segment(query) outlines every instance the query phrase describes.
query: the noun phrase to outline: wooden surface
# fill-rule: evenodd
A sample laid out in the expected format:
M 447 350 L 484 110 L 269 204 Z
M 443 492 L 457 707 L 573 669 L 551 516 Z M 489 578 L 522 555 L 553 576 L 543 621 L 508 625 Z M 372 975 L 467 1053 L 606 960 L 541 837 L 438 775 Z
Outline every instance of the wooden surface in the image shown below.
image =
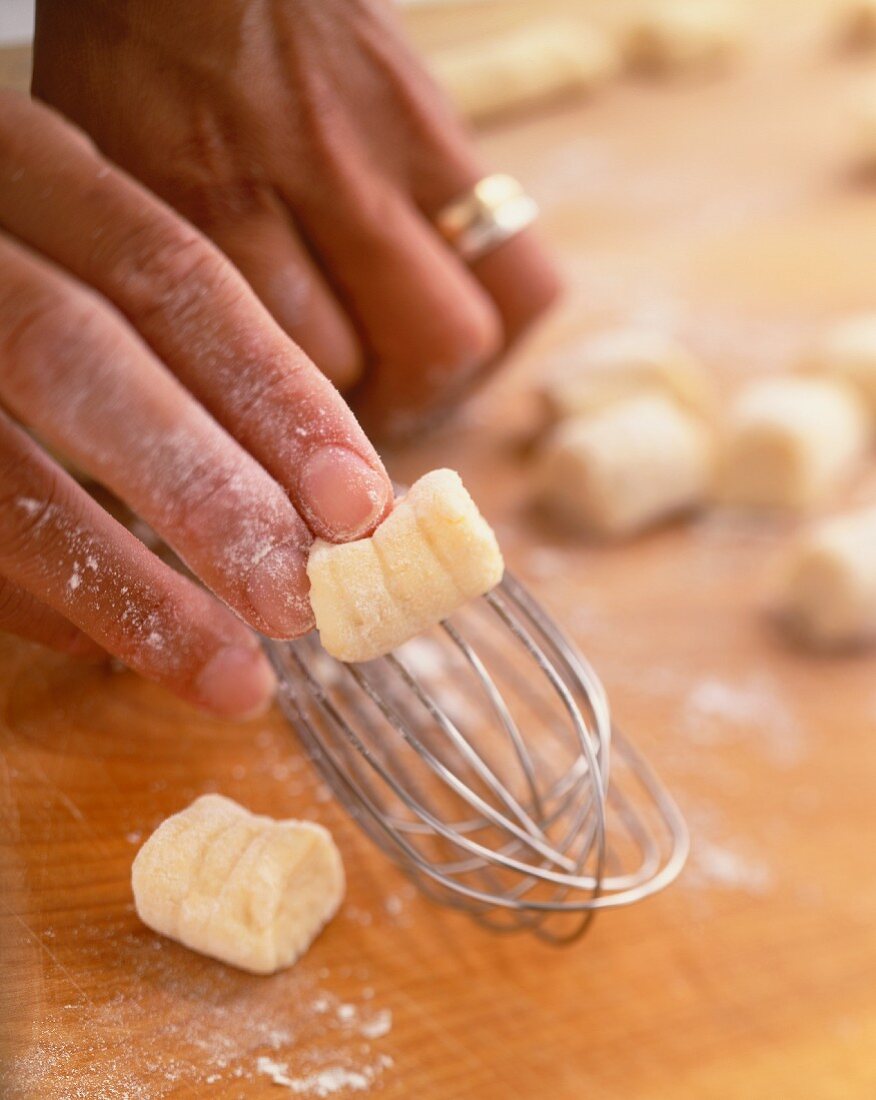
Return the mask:
M 808 5 L 800 3 L 790 24 L 777 19 L 737 75 L 710 83 L 675 86 L 621 85 L 594 104 L 554 111 L 485 136 L 493 160 L 526 180 L 545 207 L 545 225 L 571 282 L 566 304 L 502 380 L 452 428 L 390 464 L 405 479 L 440 462 L 457 466 L 500 533 L 510 564 L 527 578 L 581 644 L 605 679 L 618 718 L 676 793 L 694 831 L 691 864 L 675 888 L 636 909 L 601 917 L 586 940 L 569 950 L 552 950 L 524 938 L 498 939 L 417 897 L 329 800 L 279 716 L 237 727 L 205 719 L 130 675 L 80 667 L 11 642 L 0 645 L 0 1055 L 8 1098 L 274 1097 L 296 1093 L 271 1082 L 273 1062 L 316 1096 L 313 1074 L 343 1069 L 352 1096 L 366 1086 L 382 1097 L 424 1100 L 731 1100 L 868 1098 L 876 1093 L 876 655 L 814 661 L 787 650 L 761 617 L 761 576 L 792 525 L 739 523 L 714 515 L 615 548 L 576 544 L 538 526 L 525 508 L 527 476 L 518 445 L 532 417 L 526 387 L 553 356 L 572 356 L 585 333 L 607 322 L 635 319 L 668 325 L 708 359 L 728 389 L 755 371 L 783 366 L 820 320 L 876 304 L 876 196 L 848 178 L 846 103 L 863 66 L 830 58 Z M 128 874 L 137 845 L 162 818 L 207 790 L 218 790 L 261 812 L 317 818 L 336 831 L 351 883 L 343 911 L 296 969 L 268 980 L 236 973 L 149 933 L 133 913 Z M 876 484 L 864 477 L 849 499 L 874 499 Z

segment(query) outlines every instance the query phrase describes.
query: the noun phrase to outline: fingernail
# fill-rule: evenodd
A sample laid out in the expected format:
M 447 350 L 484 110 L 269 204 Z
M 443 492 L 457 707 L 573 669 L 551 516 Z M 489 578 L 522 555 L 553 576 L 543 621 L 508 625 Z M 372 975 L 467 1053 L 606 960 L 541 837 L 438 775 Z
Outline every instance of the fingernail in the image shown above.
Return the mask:
M 216 652 L 201 671 L 196 683 L 197 695 L 204 706 L 221 715 L 241 719 L 255 717 L 265 712 L 271 705 L 276 687 L 276 678 L 270 664 L 261 649 L 256 646 L 230 645 Z
M 331 445 L 318 449 L 307 460 L 300 474 L 301 505 L 324 537 L 334 540 L 356 538 L 368 534 L 384 513 L 391 492 L 388 479 L 353 452 L 344 447 Z
M 295 637 L 307 632 L 313 625 L 313 615 L 308 596 L 308 582 L 306 574 L 306 554 L 295 546 L 278 546 L 256 565 L 247 580 L 247 594 L 253 608 L 266 624 L 266 632 L 274 637 L 283 638 Z

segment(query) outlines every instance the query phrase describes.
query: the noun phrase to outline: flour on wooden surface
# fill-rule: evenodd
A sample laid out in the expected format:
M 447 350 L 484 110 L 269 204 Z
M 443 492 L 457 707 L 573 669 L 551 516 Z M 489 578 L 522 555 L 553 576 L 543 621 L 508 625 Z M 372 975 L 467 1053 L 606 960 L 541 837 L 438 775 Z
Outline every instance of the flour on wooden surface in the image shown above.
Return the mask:
M 19 1091 L 10 1100 L 40 1095 L 40 1100 L 161 1100 L 183 1088 L 207 1095 L 231 1086 L 233 1096 L 260 1076 L 259 1058 L 282 1067 L 290 1094 L 316 1098 L 376 1088 L 393 1063 L 378 1045 L 392 1030 L 392 1011 L 380 1003 L 369 967 L 301 967 L 267 981 L 247 978 L 205 961 L 180 969 L 180 948 L 157 936 L 130 931 L 127 923 L 100 929 L 84 924 L 64 930 L 65 939 L 72 937 L 82 970 L 109 968 L 120 975 L 121 991 L 101 1002 L 85 995 L 46 1013 L 34 1043 L 8 1067 Z M 231 781 L 258 784 L 274 778 L 302 796 L 302 811 L 314 816 L 323 785 L 284 731 L 265 727 L 254 734 L 256 751 L 242 750 L 241 761 L 229 769 Z M 355 923 L 397 927 L 404 904 L 414 896 L 414 889 L 403 882 L 392 896 L 398 907 L 354 908 Z M 123 839 L 137 845 L 158 821 L 129 820 Z M 77 1038 L 83 1028 L 89 1035 L 87 1049 L 69 1040 L 66 1020 L 75 1016 Z M 332 977 L 343 983 L 344 998 L 331 991 Z M 166 790 L 167 779 L 150 782 L 149 790 Z M 41 939 L 53 941 L 54 929 L 45 928 Z M 205 792 L 179 790 L 181 799 Z M 139 1051 L 136 1063 L 129 1055 L 131 1044 Z
M 681 728 L 692 741 L 705 746 L 742 738 L 751 738 L 775 766 L 791 767 L 799 763 L 804 753 L 804 735 L 800 724 L 789 703 L 770 679 L 757 673 L 740 679 L 704 678 L 693 687 L 683 702 L 681 714 Z
M 730 847 L 719 845 L 695 836 L 687 879 L 697 884 L 706 885 L 758 895 L 766 894 L 773 884 L 773 875 L 768 865 L 758 858 L 746 855 Z
M 363 1037 L 371 1041 L 381 1038 L 386 1035 L 391 1031 L 393 1019 L 391 1010 L 387 1009 L 380 1009 L 372 1017 L 361 1024 L 359 1030 Z
M 332 1066 L 310 1073 L 293 1077 L 288 1074 L 288 1065 L 265 1057 L 258 1058 L 257 1071 L 270 1077 L 274 1084 L 284 1086 L 295 1094 L 322 1098 L 330 1096 L 342 1091 L 362 1092 L 368 1090 L 375 1079 L 386 1068 L 392 1065 L 392 1059 L 384 1055 L 372 1066 L 367 1067 L 361 1071 L 348 1069 L 342 1066 Z
M 156 938 L 124 934 L 112 937 L 123 964 L 131 967 L 137 983 L 101 1004 L 81 1000 L 63 1007 L 88 1024 L 88 1047 L 66 1040 L 63 1016 L 43 1021 L 37 1040 L 27 1053 L 10 1060 L 10 1078 L 20 1091 L 9 1098 L 38 1096 L 45 1100 L 161 1100 L 174 1094 L 177 1088 L 247 1081 L 265 1074 L 297 1096 L 325 1097 L 344 1090 L 364 1092 L 392 1067 L 392 1059 L 370 1045 L 390 1034 L 393 1013 L 374 1003 L 374 989 L 368 986 L 355 1001 L 341 999 L 316 985 L 313 975 L 288 975 L 278 980 L 288 992 L 278 996 L 277 986 L 253 984 L 223 969 L 205 969 L 188 978 L 178 976 L 175 946 Z M 92 944 L 87 932 L 77 938 L 85 940 L 83 958 L 106 951 L 107 932 Z M 157 1011 L 154 998 L 139 995 L 140 984 L 146 991 L 162 990 L 165 995 Z M 121 1036 L 136 1044 L 139 1056 L 133 1061 Z M 349 974 L 347 968 L 340 968 L 337 975 Z
M 107 997 L 102 990 L 70 997 L 69 1004 L 46 1009 L 30 1045 L 10 1061 L 9 1072 L 18 1089 L 9 1100 L 38 1097 L 45 1100 L 163 1100 L 183 1088 L 194 1093 L 241 1089 L 257 1078 L 256 1059 L 267 1058 L 286 1064 L 300 1096 L 329 1096 L 337 1082 L 364 1081 L 370 1089 L 392 1064 L 378 1046 L 392 1028 L 392 1014 L 375 991 L 369 967 L 301 967 L 269 980 L 251 979 L 206 961 L 190 961 L 181 969 L 181 948 L 144 930 L 130 931 L 130 906 L 107 928 L 82 923 L 63 929 L 83 973 L 104 968 L 119 974 L 120 991 Z M 305 804 L 320 782 L 281 730 L 264 729 L 254 735 L 259 751 L 251 755 L 244 777 L 249 782 L 259 782 L 278 768 L 300 779 Z M 125 845 L 139 843 L 154 822 L 130 820 Z M 372 920 L 389 928 L 398 922 L 387 912 L 375 906 Z M 43 928 L 41 938 L 55 950 L 54 928 Z M 343 998 L 331 990 L 333 977 L 342 984 Z M 129 1056 L 132 1044 L 138 1053 L 136 1062 Z M 149 786 L 166 788 L 164 779 Z M 78 1036 L 89 1034 L 86 1048 Z

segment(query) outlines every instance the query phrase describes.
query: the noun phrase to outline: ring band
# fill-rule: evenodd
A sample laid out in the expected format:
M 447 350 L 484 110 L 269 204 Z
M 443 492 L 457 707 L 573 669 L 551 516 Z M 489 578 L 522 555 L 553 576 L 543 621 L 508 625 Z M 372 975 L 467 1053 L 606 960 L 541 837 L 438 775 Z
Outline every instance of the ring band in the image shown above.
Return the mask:
M 513 177 L 503 174 L 495 174 L 483 178 L 470 190 L 445 206 L 435 217 L 434 223 L 441 236 L 466 262 L 471 263 L 479 259 L 532 224 L 538 215 L 538 206 Z

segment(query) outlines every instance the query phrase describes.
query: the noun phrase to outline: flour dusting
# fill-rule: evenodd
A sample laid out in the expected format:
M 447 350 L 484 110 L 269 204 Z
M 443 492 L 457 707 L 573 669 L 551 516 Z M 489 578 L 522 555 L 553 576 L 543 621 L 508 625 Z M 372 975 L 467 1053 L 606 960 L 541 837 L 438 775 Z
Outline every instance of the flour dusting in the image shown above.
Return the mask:
M 383 1037 L 391 1031 L 392 1025 L 392 1012 L 388 1009 L 381 1009 L 371 1019 L 366 1021 L 361 1025 L 360 1030 L 361 1035 L 369 1040 L 375 1040 Z
M 758 859 L 747 857 L 738 852 L 698 837 L 693 847 L 690 871 L 690 877 L 694 880 L 732 890 L 739 890 L 756 895 L 765 894 L 772 885 L 772 874 L 769 867 Z
M 245 1095 L 246 1084 L 263 1075 L 295 1095 L 319 1098 L 345 1092 L 366 1092 L 392 1067 L 392 1058 L 370 1045 L 386 1036 L 392 1028 L 392 1012 L 376 1003 L 373 986 L 366 986 L 342 1000 L 320 984 L 332 975 L 328 968 L 292 970 L 261 983 L 226 968 L 190 960 L 180 974 L 181 948 L 157 936 L 103 928 L 99 934 L 84 924 L 72 934 L 84 966 L 114 966 L 126 976 L 124 988 L 104 1001 L 73 1000 L 44 1015 L 32 1043 L 9 1061 L 8 1069 L 18 1091 L 10 1093 L 10 1100 L 38 1095 L 44 1100 L 163 1100 L 184 1089 L 193 1095 L 223 1085 L 235 1088 L 228 1095 Z M 76 1041 L 69 1038 L 65 1019 L 76 1013 Z M 352 977 L 349 967 L 336 970 L 339 979 Z M 90 1036 L 86 1050 L 78 1037 L 83 1031 Z M 129 1056 L 132 1044 L 139 1051 L 136 1061 Z
M 343 1090 L 357 1092 L 366 1092 L 382 1071 L 392 1065 L 392 1059 L 384 1054 L 373 1066 L 369 1066 L 362 1070 L 352 1070 L 342 1066 L 329 1066 L 304 1075 L 293 1077 L 288 1074 L 288 1063 L 282 1063 L 266 1057 L 260 1057 L 257 1061 L 257 1072 L 269 1076 L 274 1084 L 282 1086 L 295 1094 L 322 1098 L 333 1095 Z
M 725 680 L 709 677 L 696 684 L 688 694 L 682 706 L 681 728 L 692 741 L 704 745 L 712 745 L 752 735 L 774 764 L 789 768 L 799 763 L 804 753 L 803 730 L 790 705 L 769 678 L 753 675 L 738 681 Z

